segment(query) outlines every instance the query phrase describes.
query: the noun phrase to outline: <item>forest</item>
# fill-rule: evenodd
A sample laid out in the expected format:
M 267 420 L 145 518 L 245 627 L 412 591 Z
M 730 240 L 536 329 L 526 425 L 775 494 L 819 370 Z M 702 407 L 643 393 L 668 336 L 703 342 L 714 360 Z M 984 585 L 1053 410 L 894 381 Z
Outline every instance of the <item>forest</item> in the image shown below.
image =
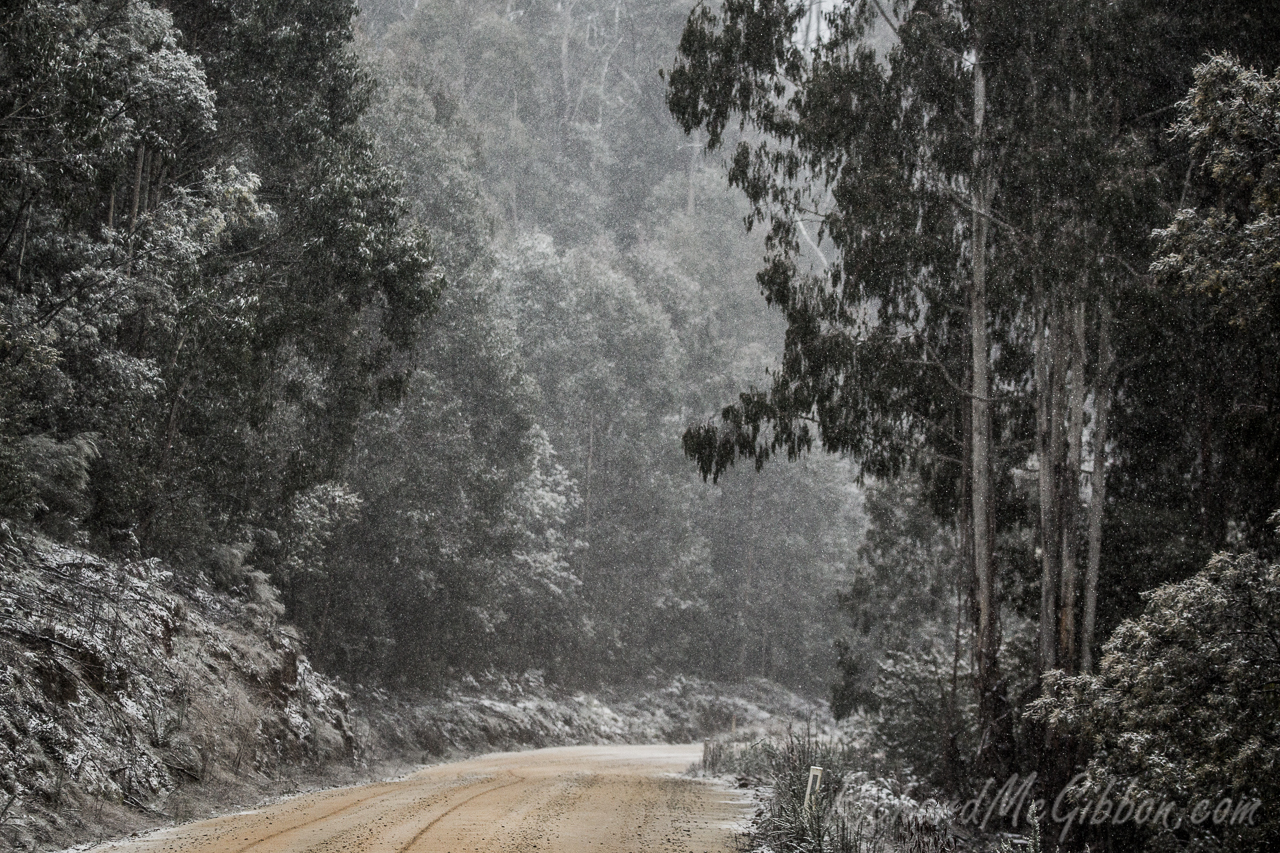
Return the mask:
M 293 627 L 313 667 L 352 688 L 418 696 L 476 676 L 526 673 L 573 690 L 685 675 L 725 683 L 764 678 L 829 704 L 875 767 L 943 800 L 965 801 L 1010 778 L 1030 779 L 1036 797 L 1166 802 L 1190 816 L 1199 802 L 1254 803 L 1245 820 L 1080 820 L 1071 835 L 1041 809 L 1047 843 L 1075 850 L 1266 850 L 1280 835 L 1280 548 L 1280 21 L 1263 0 L 1061 0 L 278 0 L 16 0 L 0 14 L 0 558 L 36 539 L 131 564 L 160 560 L 182 589 L 210 588 Z M 17 777 L 0 770 L 0 800 L 19 796 Z M 0 639 L 30 646 L 2 611 Z M 821 830 L 796 850 L 836 850 Z

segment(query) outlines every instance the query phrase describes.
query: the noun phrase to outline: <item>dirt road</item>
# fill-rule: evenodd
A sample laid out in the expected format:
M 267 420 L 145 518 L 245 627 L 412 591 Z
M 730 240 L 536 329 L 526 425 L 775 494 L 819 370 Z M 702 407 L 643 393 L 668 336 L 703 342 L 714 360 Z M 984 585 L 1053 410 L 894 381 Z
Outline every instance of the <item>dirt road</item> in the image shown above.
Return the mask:
M 251 812 L 186 825 L 107 847 L 114 853 L 476 853 L 727 853 L 732 850 L 733 829 L 745 820 L 745 801 L 734 792 L 680 775 L 702 754 L 700 746 L 616 746 L 559 748 L 493 755 L 424 769 L 402 780 L 304 795 Z

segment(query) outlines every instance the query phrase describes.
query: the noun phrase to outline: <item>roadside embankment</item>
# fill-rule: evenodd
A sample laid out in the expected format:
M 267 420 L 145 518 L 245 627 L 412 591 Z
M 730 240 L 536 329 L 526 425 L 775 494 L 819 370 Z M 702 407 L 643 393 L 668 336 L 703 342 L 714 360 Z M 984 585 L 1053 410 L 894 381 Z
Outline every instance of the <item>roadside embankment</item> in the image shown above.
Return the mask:
M 434 693 L 411 696 L 339 684 L 311 668 L 298 635 L 280 619 L 282 611 L 265 576 L 250 573 L 248 587 L 232 595 L 153 560 L 115 561 L 29 535 L 0 529 L 0 845 L 17 850 L 46 849 L 105 838 L 208 815 L 296 792 L 398 775 L 426 763 L 492 751 L 557 745 L 690 742 L 724 731 L 775 732 L 824 710 L 767 681 L 721 685 L 675 676 L 591 694 L 558 689 L 534 673 L 475 677 Z

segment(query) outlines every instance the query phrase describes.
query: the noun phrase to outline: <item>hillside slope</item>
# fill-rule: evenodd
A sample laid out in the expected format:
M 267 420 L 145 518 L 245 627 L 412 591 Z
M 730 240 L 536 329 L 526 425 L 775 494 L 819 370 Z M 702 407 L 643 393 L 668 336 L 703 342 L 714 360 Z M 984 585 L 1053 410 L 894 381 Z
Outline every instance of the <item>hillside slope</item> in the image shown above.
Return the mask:
M 115 561 L 0 526 L 0 841 L 17 850 L 34 850 L 117 835 L 315 786 L 336 784 L 399 772 L 417 763 L 499 749 L 576 744 L 688 742 L 722 730 L 777 730 L 798 719 L 826 716 L 827 710 L 764 680 L 726 686 L 676 676 L 598 695 L 568 692 L 544 683 L 539 675 L 470 677 L 436 694 L 409 696 L 363 687 L 348 691 L 310 666 L 295 630 L 280 621 L 280 608 L 266 578 L 251 571 L 236 594 L 219 591 L 209 581 L 174 572 L 157 560 Z
M 121 808 L 183 817 L 181 802 L 169 802 L 192 782 L 206 785 L 248 774 L 273 774 L 282 764 L 356 758 L 357 744 L 347 719 L 346 697 L 334 684 L 312 671 L 293 632 L 279 623 L 270 588 L 258 583 L 259 594 L 245 601 L 198 586 L 185 587 L 157 560 L 116 563 L 44 540 L 15 534 L 0 530 L 0 798 L 0 833 L 17 847 L 78 837 L 89 825 L 133 825 Z

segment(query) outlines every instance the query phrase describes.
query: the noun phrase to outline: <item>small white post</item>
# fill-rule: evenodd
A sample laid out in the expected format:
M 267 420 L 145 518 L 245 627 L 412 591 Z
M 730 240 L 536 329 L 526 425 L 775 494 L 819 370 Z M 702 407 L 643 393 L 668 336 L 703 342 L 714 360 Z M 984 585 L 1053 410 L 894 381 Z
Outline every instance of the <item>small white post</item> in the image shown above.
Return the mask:
M 818 766 L 811 766 L 810 771 L 803 808 L 805 815 L 809 814 L 814 796 L 820 788 L 822 778 L 824 771 L 822 767 Z

